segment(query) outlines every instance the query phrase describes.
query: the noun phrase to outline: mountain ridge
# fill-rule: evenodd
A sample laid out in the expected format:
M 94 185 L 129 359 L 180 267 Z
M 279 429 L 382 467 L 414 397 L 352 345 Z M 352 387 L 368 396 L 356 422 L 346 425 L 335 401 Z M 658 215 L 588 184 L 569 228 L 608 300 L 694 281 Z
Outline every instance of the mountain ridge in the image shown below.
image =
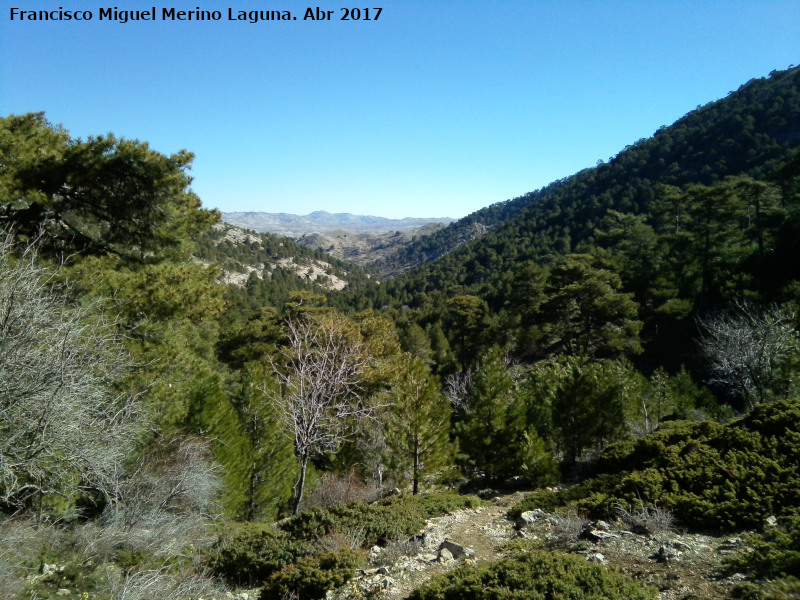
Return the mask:
M 456 220 L 448 217 L 430 218 L 407 217 L 402 219 L 397 219 L 368 215 L 357 215 L 350 213 L 332 213 L 321 209 L 305 215 L 298 215 L 284 212 L 274 213 L 259 211 L 221 212 L 223 221 L 241 227 L 263 233 L 270 233 L 293 237 L 314 234 L 324 234 L 342 230 L 358 233 L 371 233 L 380 234 L 412 230 L 431 224 L 448 224 Z
M 635 213 L 645 208 L 653 197 L 655 185 L 665 184 L 682 187 L 695 184 L 712 185 L 731 175 L 746 174 L 757 178 L 764 177 L 786 159 L 800 138 L 800 67 L 791 67 L 783 71 L 775 70 L 765 77 L 751 79 L 727 96 L 698 106 L 670 125 L 659 127 L 653 135 L 625 145 L 616 156 L 515 198 L 494 203 L 400 249 L 393 261 L 415 267 L 422 267 L 470 244 L 488 233 L 496 239 L 484 242 L 484 253 L 504 254 L 510 238 L 539 238 L 535 243 L 541 247 L 550 246 L 555 236 L 571 246 L 586 238 L 606 208 Z M 567 221 L 583 223 L 579 231 L 562 231 Z M 452 264 L 445 268 L 457 273 Z M 756 147 L 758 156 L 752 156 Z

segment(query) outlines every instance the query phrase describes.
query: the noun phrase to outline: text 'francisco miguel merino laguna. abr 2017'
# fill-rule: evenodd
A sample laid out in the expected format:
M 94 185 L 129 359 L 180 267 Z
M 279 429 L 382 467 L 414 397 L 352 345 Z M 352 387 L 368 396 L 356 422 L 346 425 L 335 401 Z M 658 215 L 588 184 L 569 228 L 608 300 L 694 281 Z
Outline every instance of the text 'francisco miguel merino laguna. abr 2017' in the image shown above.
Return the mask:
M 10 7 L 9 12 L 9 21 L 88 21 L 95 20 L 95 13 L 98 21 L 114 21 L 120 23 L 143 21 L 234 21 L 254 23 L 262 21 L 298 21 L 298 13 L 293 14 L 288 10 L 239 10 L 229 7 L 225 11 L 215 10 L 204 10 L 197 6 L 195 10 L 179 10 L 173 7 L 159 9 L 155 7 L 145 10 L 121 10 L 116 7 L 100 8 L 95 11 L 89 10 L 68 10 L 61 7 L 56 10 L 29 10 L 17 7 Z M 378 21 L 383 8 L 341 8 L 334 10 L 325 10 L 319 7 L 310 7 L 305 9 L 301 21 Z

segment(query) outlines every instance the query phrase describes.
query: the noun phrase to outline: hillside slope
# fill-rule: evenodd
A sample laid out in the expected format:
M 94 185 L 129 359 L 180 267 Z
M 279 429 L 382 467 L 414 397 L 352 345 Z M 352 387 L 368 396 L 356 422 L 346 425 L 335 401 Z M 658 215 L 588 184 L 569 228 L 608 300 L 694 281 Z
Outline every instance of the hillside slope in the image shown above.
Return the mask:
M 354 233 L 364 233 L 381 234 L 416 229 L 432 223 L 439 224 L 448 224 L 454 220 L 449 218 L 413 218 L 395 219 L 346 213 L 330 213 L 326 211 L 316 211 L 306 215 L 297 215 L 285 213 L 250 212 L 236 212 L 222 213 L 223 221 L 240 227 L 254 230 L 263 233 L 270 233 L 292 237 L 298 237 L 311 234 L 327 233 L 343 230 Z
M 493 278 L 523 261 L 572 252 L 583 242 L 591 239 L 600 221 L 609 210 L 635 214 L 645 214 L 660 193 L 661 186 L 668 185 L 684 188 L 692 184 L 715 185 L 729 176 L 745 174 L 757 179 L 767 178 L 781 165 L 789 162 L 800 153 L 800 67 L 748 82 L 725 98 L 699 107 L 669 127 L 662 127 L 650 139 L 642 139 L 627 147 L 607 163 L 585 170 L 517 199 L 488 207 L 410 246 L 403 251 L 406 261 L 420 263 L 437 258 L 436 262 L 424 266 L 384 287 L 379 302 L 384 305 L 394 297 L 405 303 L 414 294 L 459 286 L 466 291 L 479 292 Z M 477 225 L 491 229 L 484 236 L 470 233 Z
M 323 252 L 335 258 L 349 262 L 374 271 L 382 278 L 400 275 L 417 265 L 407 263 L 404 257 L 404 249 L 441 230 L 443 225 L 439 223 L 431 223 L 422 227 L 405 231 L 396 231 L 381 234 L 369 233 L 353 233 L 349 231 L 339 230 L 326 233 L 307 234 L 295 239 L 298 244 Z
M 267 305 L 278 306 L 287 300 L 292 293 L 304 290 L 319 294 L 324 294 L 353 287 L 360 289 L 368 285 L 370 277 L 363 269 L 306 247 L 287 238 L 271 234 L 259 233 L 221 222 L 196 240 L 197 249 L 196 260 L 205 264 L 216 263 L 222 270 L 220 282 L 227 284 L 229 299 L 235 303 L 255 309 Z

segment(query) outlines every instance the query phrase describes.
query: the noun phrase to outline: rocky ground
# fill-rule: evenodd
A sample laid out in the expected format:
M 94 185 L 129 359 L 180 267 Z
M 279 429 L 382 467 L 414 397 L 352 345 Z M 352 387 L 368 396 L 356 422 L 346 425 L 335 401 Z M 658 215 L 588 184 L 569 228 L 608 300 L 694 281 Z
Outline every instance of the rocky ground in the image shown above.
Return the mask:
M 340 600 L 369 597 L 404 598 L 431 577 L 465 563 L 496 560 L 508 555 L 504 545 L 517 538 L 532 540 L 543 548 L 582 555 L 589 561 L 618 570 L 657 589 L 661 600 L 685 600 L 699 598 L 714 600 L 728 598 L 732 587 L 742 579 L 740 575 L 722 576 L 722 559 L 743 547 L 743 538 L 732 536 L 712 536 L 674 531 L 663 519 L 649 524 L 622 518 L 613 523 L 584 521 L 575 515 L 557 515 L 538 510 L 523 514 L 524 519 L 513 522 L 506 517 L 507 510 L 522 498 L 521 493 L 496 498 L 491 506 L 465 510 L 428 521 L 424 531 L 412 541 L 371 550 L 370 556 L 371 568 L 364 569 L 342 590 L 330 596 Z

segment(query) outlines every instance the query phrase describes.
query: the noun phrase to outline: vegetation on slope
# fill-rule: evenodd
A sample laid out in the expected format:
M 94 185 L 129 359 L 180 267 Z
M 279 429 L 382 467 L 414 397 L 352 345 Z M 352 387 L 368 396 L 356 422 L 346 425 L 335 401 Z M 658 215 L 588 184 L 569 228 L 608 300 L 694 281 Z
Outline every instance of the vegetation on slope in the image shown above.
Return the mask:
M 746 417 L 723 426 L 712 422 L 667 421 L 657 431 L 643 438 L 621 442 L 608 447 L 591 466 L 591 477 L 579 485 L 560 492 L 539 492 L 515 509 L 515 515 L 540 506 L 562 505 L 570 502 L 593 518 L 612 518 L 620 507 L 656 506 L 672 512 L 677 523 L 695 530 L 718 531 L 736 531 L 761 528 L 769 516 L 782 517 L 791 515 L 800 510 L 798 458 L 800 450 L 800 399 L 761 404 Z
M 535 494 L 533 504 L 573 504 L 596 516 L 639 503 L 670 510 L 685 527 L 740 531 L 775 515 L 778 527 L 755 543 L 777 566 L 754 562 L 749 577 L 775 577 L 787 590 L 797 551 L 793 527 L 798 505 L 797 303 L 800 188 L 798 68 L 748 83 L 728 98 L 699 109 L 604 164 L 484 214 L 493 230 L 442 259 L 386 285 L 325 296 L 293 276 L 251 277 L 238 289 L 217 283 L 224 268 L 314 254 L 271 237 L 230 245 L 212 227 L 219 218 L 188 190 L 191 154 L 160 155 L 141 142 L 105 137 L 78 140 L 37 113 L 0 119 L 0 220 L 11 233 L 0 266 L 0 298 L 4 311 L 0 420 L 0 581 L 15 595 L 55 596 L 60 583 L 101 598 L 209 596 L 222 590 L 207 568 L 235 582 L 262 584 L 267 595 L 320 594 L 350 576 L 361 546 L 414 532 L 426 515 L 464 505 L 469 499 L 416 499 L 443 477 L 488 485 L 553 485 L 593 464 L 587 482 L 556 494 Z M 513 561 L 462 574 L 465 581 L 573 566 Z M 412 495 L 374 506 L 346 504 L 354 488 L 373 498 L 397 485 Z M 237 541 L 208 552 L 211 517 L 229 523 Z M 136 434 L 106 453 L 107 435 L 129 424 Z M 66 563 L 60 575 L 26 577 L 52 559 Z M 575 567 L 576 585 L 598 575 Z M 85 427 L 71 427 L 64 415 L 85 416 Z M 363 276 L 362 272 L 331 262 L 332 271 Z M 301 513 L 277 528 L 270 523 L 294 510 Z M 727 425 L 716 424 L 743 410 L 751 414 Z M 358 543 L 343 542 L 356 529 L 367 533 Z M 246 570 L 236 572 L 238 550 Z
M 752 80 L 724 99 L 701 106 L 670 126 L 661 127 L 651 138 L 640 140 L 624 149 L 609 161 L 516 199 L 485 208 L 420 241 L 426 248 L 410 248 L 407 252 L 410 258 L 421 252 L 428 261 L 448 255 L 445 259 L 393 284 L 385 296 L 406 299 L 407 295 L 458 286 L 478 291 L 500 272 L 526 260 L 541 260 L 551 254 L 569 253 L 594 236 L 594 230 L 609 210 L 633 214 L 648 214 L 663 184 L 684 189 L 692 185 L 716 186 L 729 176 L 746 175 L 755 179 L 767 179 L 796 155 L 800 134 L 800 67 L 785 71 L 775 71 L 767 78 Z M 454 252 L 452 251 L 476 236 L 467 234 L 478 223 L 492 232 Z

